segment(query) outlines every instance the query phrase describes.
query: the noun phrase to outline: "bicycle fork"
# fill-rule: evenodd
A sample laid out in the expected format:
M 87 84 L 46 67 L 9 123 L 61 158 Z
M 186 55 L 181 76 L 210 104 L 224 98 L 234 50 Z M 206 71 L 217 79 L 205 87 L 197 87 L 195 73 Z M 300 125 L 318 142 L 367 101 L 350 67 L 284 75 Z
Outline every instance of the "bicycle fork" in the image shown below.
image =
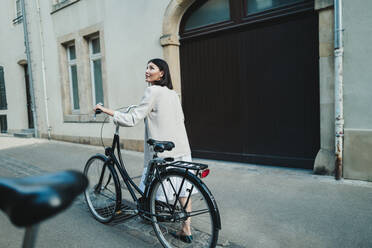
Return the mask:
M 111 180 L 111 172 L 110 174 L 106 184 L 105 184 L 103 188 L 102 187 L 101 189 L 102 183 L 106 169 L 107 165 L 108 167 L 107 163 L 105 163 L 101 172 L 100 178 L 98 183 L 96 187 L 95 188 L 94 192 L 97 194 L 100 193 L 100 190 L 107 187 L 108 183 L 109 184 Z

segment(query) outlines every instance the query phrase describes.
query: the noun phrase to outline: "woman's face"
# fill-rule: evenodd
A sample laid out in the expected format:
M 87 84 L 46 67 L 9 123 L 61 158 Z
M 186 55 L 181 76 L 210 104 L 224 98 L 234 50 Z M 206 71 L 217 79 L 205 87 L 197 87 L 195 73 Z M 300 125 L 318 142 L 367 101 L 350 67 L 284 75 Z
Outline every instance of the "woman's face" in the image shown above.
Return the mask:
M 164 74 L 163 71 L 160 70 L 158 66 L 151 62 L 147 65 L 145 76 L 146 78 L 146 82 L 153 84 L 155 81 L 159 81 L 163 75 Z

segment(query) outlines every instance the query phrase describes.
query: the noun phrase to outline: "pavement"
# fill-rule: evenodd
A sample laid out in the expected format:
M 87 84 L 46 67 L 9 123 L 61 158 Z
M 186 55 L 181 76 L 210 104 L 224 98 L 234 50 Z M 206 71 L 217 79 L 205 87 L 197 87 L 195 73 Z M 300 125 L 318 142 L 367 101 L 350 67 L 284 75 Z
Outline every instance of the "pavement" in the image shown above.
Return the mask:
M 352 180 L 342 180 L 336 181 L 333 177 L 314 175 L 311 170 L 296 169 L 200 159 L 194 159 L 194 161 L 208 164 L 211 170 L 210 174 L 204 181 L 215 197 L 220 211 L 222 226 L 219 236 L 218 247 L 250 247 L 265 248 L 288 247 L 372 247 L 372 183 Z M 0 177 L 18 177 L 68 169 L 82 170 L 86 161 L 91 155 L 104 152 L 102 147 L 31 138 L 25 139 L 0 134 Z M 57 231 L 65 233 L 59 247 L 101 247 L 102 239 L 109 236 L 115 243 L 106 247 L 117 247 L 122 244 L 121 235 L 139 242 L 136 246 L 133 242 L 133 247 L 160 247 L 150 226 L 145 224 L 139 218 L 121 219 L 109 225 L 104 225 L 97 222 L 90 216 L 83 198 L 79 197 L 70 210 L 49 221 L 45 226 L 52 225 L 69 229 L 67 222 L 71 225 L 70 232 L 64 229 Z M 129 173 L 138 181 L 143 169 L 143 153 L 123 150 L 122 155 Z M 3 231 L 13 237 L 16 233 L 8 222 L 4 229 L 5 215 L 0 215 L 0 247 L 13 247 L 4 241 Z M 54 245 L 56 237 L 50 228 L 45 235 L 53 235 L 40 241 L 41 247 L 48 247 L 53 239 Z M 87 226 L 102 231 L 102 235 L 89 235 L 82 226 Z M 81 241 L 85 237 L 95 241 L 93 246 Z M 72 210 L 74 218 L 67 216 Z M 124 247 L 132 247 L 129 242 Z M 40 232 L 46 231 L 42 227 Z

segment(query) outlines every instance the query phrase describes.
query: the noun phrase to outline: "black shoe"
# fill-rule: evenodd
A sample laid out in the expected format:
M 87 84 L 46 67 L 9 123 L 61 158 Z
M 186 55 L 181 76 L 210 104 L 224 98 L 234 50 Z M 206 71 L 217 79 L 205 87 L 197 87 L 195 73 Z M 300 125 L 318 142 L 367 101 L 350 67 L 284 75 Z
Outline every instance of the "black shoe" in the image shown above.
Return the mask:
M 170 232 L 171 235 L 175 238 L 182 241 L 182 242 L 187 243 L 192 243 L 193 238 L 192 235 L 179 235 L 175 232 Z

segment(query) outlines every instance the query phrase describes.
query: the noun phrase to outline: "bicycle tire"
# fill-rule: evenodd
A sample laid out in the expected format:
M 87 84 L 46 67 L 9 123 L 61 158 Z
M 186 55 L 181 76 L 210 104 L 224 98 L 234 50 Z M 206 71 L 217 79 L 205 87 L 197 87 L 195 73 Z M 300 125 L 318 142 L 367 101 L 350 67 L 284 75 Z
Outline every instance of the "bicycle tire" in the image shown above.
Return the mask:
M 194 175 L 179 169 L 171 169 L 161 175 L 161 180 L 155 179 L 150 187 L 148 197 L 148 205 L 151 215 L 153 227 L 155 233 L 158 239 L 163 246 L 168 248 L 173 247 L 203 247 L 215 247 L 217 243 L 220 226 L 220 218 L 217 206 L 214 198 L 204 183 Z M 177 200 L 175 211 L 175 215 L 171 214 L 172 209 L 168 206 L 175 203 L 175 197 L 168 197 L 172 194 L 178 194 L 182 178 L 186 178 L 181 191 L 187 194 L 190 194 L 192 209 L 190 213 L 191 219 L 192 244 L 186 243 L 174 236 L 174 233 L 182 229 L 182 222 L 186 218 L 172 218 L 175 216 L 185 216 L 183 210 L 181 210 L 181 203 Z M 168 186 L 171 185 L 171 190 L 163 190 L 168 187 L 162 187 L 169 181 Z M 168 200 L 164 199 L 165 191 L 167 195 Z M 173 200 L 168 199 L 173 198 Z
M 87 177 L 89 181 L 89 185 L 84 192 L 85 199 L 87 203 L 89 209 L 94 218 L 100 222 L 107 223 L 111 221 L 115 216 L 120 207 L 121 203 L 121 196 L 120 183 L 116 172 L 112 165 L 107 164 L 106 161 L 107 159 L 102 155 L 97 155 L 90 158 L 87 162 L 84 169 L 84 173 Z M 102 171 L 105 167 L 105 170 L 102 177 L 102 181 L 98 191 L 97 185 L 99 184 Z

